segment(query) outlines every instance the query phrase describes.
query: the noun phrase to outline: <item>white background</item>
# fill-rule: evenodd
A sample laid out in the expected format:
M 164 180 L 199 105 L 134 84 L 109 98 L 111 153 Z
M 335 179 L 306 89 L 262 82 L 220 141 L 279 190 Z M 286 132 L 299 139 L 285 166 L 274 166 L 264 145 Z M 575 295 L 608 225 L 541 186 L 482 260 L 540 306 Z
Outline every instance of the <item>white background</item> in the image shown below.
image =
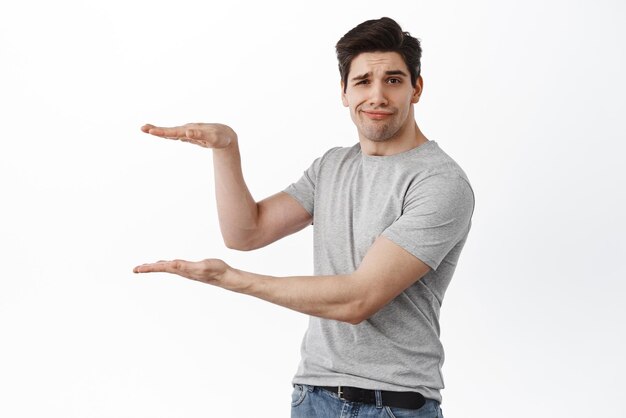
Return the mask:
M 211 150 L 143 135 L 138 128 L 146 122 L 165 125 L 214 120 L 232 125 L 239 134 L 246 180 L 257 200 L 283 189 L 327 148 L 355 144 L 356 132 L 341 102 L 334 44 L 344 33 L 363 20 L 389 15 L 422 41 L 424 93 L 415 113 L 425 136 L 437 141 L 468 172 L 477 196 L 474 226 L 442 308 L 442 338 L 446 349 L 444 409 L 445 418 L 560 417 L 624 417 L 626 290 L 624 128 L 626 101 L 626 4 L 621 1 L 334 1 L 332 5 L 300 2 L 122 1 L 3 1 L 0 7 L 0 417 L 288 417 L 291 383 L 299 358 L 299 345 L 308 320 L 304 315 L 251 298 L 169 275 L 132 275 L 133 265 L 165 258 L 221 258 L 237 268 L 278 276 L 312 274 L 312 229 L 250 254 L 224 249 L 215 209 Z

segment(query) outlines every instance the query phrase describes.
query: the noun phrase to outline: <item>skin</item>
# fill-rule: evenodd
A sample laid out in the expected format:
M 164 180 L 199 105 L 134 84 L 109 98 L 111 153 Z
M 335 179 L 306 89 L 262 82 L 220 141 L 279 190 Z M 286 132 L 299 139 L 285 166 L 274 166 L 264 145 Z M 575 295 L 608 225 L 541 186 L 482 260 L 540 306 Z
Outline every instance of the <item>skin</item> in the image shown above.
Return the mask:
M 428 141 L 419 129 L 414 118 L 414 104 L 418 103 L 423 89 L 423 79 L 419 77 L 415 86 L 411 86 L 410 73 L 400 54 L 393 52 L 362 53 L 353 59 L 347 79 L 347 87 L 344 93 L 344 83 L 341 84 L 341 96 L 343 105 L 349 108 L 351 117 L 357 128 L 362 151 L 369 155 L 391 155 L 410 150 Z
M 136 273 L 166 272 L 262 299 L 305 314 L 357 324 L 373 315 L 408 287 L 424 276 L 430 270 L 427 265 L 387 238 L 379 236 L 372 245 L 355 272 L 343 275 L 275 277 L 239 270 L 218 259 L 207 259 L 199 261 L 173 260 L 143 264 L 132 269 Z M 310 225 L 313 217 L 294 199 L 283 191 L 258 202 L 254 200 L 245 183 L 242 172 L 237 134 L 229 127 L 221 124 L 194 123 L 170 128 L 144 125 L 141 131 L 154 136 L 191 143 L 212 150 L 216 185 L 216 198 L 221 231 L 226 247 L 247 251 L 260 248 Z M 422 78 L 412 87 L 406 65 L 399 54 L 389 52 L 362 53 L 353 60 L 345 94 L 342 83 L 342 102 L 347 107 L 357 128 L 362 151 L 369 155 L 391 155 L 412 149 L 428 141 L 421 132 L 414 120 L 413 105 L 418 102 L 422 89 Z

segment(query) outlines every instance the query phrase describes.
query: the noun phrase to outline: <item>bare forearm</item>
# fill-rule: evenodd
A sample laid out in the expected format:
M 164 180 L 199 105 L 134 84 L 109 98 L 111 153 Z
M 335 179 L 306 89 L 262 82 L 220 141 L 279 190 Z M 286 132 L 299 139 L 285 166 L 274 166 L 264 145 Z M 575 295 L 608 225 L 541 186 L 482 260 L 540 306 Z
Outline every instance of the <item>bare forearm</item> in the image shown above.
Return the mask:
M 237 140 L 235 138 L 227 148 L 213 150 L 213 158 L 216 196 L 219 222 L 224 241 L 229 248 L 246 248 L 257 226 L 258 214 L 258 207 L 245 182 L 242 171 L 240 154 Z
M 232 276 L 223 282 L 234 284 L 229 290 L 253 296 L 284 307 L 309 315 L 351 323 L 355 324 L 363 320 L 364 302 L 355 275 L 309 276 L 276 277 L 257 274 L 235 269 L 231 269 L 224 273 Z

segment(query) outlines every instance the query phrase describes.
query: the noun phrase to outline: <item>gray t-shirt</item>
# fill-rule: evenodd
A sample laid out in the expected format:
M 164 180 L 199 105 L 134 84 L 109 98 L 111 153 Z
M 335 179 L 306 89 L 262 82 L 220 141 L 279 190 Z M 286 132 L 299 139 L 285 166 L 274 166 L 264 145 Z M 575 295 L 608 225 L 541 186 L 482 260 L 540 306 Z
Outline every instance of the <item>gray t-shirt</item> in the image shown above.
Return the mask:
M 432 140 L 408 151 L 389 156 L 370 156 L 362 153 L 360 146 L 332 148 L 314 162 L 304 173 L 301 179 L 283 190 L 293 197 L 313 216 L 314 234 L 314 266 L 316 275 L 349 274 L 356 270 L 364 256 L 377 237 L 381 234 L 403 248 L 428 265 L 432 270 L 371 317 L 357 325 L 312 316 L 301 346 L 301 363 L 292 383 L 320 386 L 346 386 L 395 391 L 418 391 L 428 398 L 441 401 L 440 389 L 444 387 L 441 369 L 444 359 L 444 352 L 439 337 L 439 314 L 442 301 L 470 229 L 474 203 L 474 196 L 465 172 Z

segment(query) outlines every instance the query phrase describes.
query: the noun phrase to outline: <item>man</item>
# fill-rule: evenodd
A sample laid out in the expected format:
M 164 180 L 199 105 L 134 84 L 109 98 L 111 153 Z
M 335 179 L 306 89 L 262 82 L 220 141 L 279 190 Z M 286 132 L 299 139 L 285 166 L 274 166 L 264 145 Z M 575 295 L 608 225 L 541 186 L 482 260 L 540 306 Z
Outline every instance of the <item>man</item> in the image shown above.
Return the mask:
M 310 323 L 302 344 L 300 366 L 293 380 L 292 417 L 442 417 L 441 402 L 443 350 L 439 338 L 439 309 L 469 231 L 474 204 L 473 192 L 464 172 L 437 144 L 424 136 L 414 120 L 414 104 L 418 102 L 424 85 L 420 72 L 421 47 L 418 40 L 402 30 L 394 20 L 383 18 L 362 23 L 343 36 L 336 47 L 341 77 L 342 100 L 358 130 L 359 143 L 351 147 L 331 149 L 313 162 L 299 181 L 258 203 L 251 197 L 242 175 L 237 135 L 230 127 L 218 124 L 191 124 L 167 129 L 146 124 L 141 130 L 152 135 L 185 141 L 213 149 L 218 215 L 224 242 L 230 248 L 245 250 L 257 249 L 314 224 L 315 276 L 277 278 L 238 270 L 215 258 L 192 263 L 180 259 L 136 266 L 134 272 L 168 272 L 253 296 L 310 315 Z

